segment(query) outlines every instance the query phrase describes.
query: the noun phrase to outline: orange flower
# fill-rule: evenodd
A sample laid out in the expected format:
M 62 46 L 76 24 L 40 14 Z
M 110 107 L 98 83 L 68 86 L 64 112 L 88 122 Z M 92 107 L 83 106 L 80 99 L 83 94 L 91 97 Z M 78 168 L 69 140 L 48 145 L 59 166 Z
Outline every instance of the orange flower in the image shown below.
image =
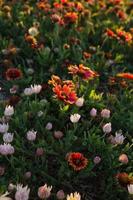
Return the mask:
M 77 13 L 73 12 L 69 12 L 65 14 L 64 18 L 64 22 L 67 24 L 71 23 L 75 23 L 77 21 L 78 17 Z
M 68 67 L 69 73 L 75 75 L 79 75 L 85 80 L 89 80 L 93 78 L 98 76 L 98 74 L 90 69 L 91 68 L 86 67 L 82 64 L 78 65 L 80 66 L 75 65 L 71 65 Z
M 127 173 L 123 172 L 122 173 L 118 173 L 116 176 L 116 177 L 118 181 L 121 186 L 125 186 L 125 187 L 129 184 L 133 184 L 133 177 L 130 177 Z
M 117 77 L 125 78 L 128 79 L 133 80 L 133 74 L 131 73 L 119 73 L 118 72 Z
M 75 103 L 77 99 L 77 95 L 75 91 L 75 87 L 74 83 L 70 80 L 68 80 L 62 81 L 58 76 L 52 75 L 51 80 L 50 79 L 48 83 L 52 85 L 53 85 L 53 92 L 55 93 L 55 97 L 56 97 L 62 101 L 64 101 L 64 102 L 69 104 L 73 104 Z
M 6 71 L 5 75 L 7 80 L 15 80 L 21 78 L 22 78 L 22 73 L 20 69 L 14 68 L 10 68 Z
M 64 84 L 66 85 L 60 86 L 62 85 L 56 85 L 53 89 L 53 91 L 57 97 L 59 99 L 65 102 L 66 103 L 70 104 L 74 104 L 75 103 L 77 99 L 77 95 L 75 91 L 68 85 Z
M 84 157 L 85 156 L 81 153 L 77 152 L 72 152 L 71 154 L 70 152 L 67 158 L 69 165 L 72 166 L 75 171 L 79 171 L 83 169 L 87 166 L 88 162 L 88 159 Z

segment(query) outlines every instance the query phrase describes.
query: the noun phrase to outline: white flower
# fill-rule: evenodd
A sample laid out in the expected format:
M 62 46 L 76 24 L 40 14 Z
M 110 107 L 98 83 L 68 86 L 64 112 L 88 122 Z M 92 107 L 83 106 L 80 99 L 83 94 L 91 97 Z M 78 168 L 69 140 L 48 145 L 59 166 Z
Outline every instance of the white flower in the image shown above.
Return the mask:
M 117 133 L 116 131 L 114 139 L 115 144 L 123 144 L 125 138 L 122 134 L 122 132 Z
M 9 144 L 3 143 L 5 144 L 1 144 L 0 147 L 0 154 L 3 155 L 9 155 L 13 154 L 15 150 L 14 151 L 14 147 L 10 144 Z
M 101 117 L 106 118 L 110 118 L 110 110 L 107 109 L 103 109 L 101 112 Z
M 51 122 L 49 122 L 47 123 L 45 128 L 48 130 L 51 130 L 53 126 Z
M 128 191 L 130 195 L 133 195 L 133 184 L 131 184 L 126 187 L 128 187 Z
M 84 99 L 85 98 L 82 97 L 78 98 L 75 104 L 79 107 L 82 107 L 84 103 Z
M 38 117 L 41 117 L 43 115 L 43 111 L 39 111 L 37 114 Z
M 4 124 L 0 124 L 0 133 L 6 133 L 8 131 L 9 127 L 8 122 L 7 124 L 3 123 Z
M 4 133 L 3 137 L 3 141 L 6 143 L 11 143 L 13 140 L 13 134 L 11 133 Z
M 103 127 L 103 132 L 106 133 L 110 133 L 112 129 L 111 124 L 112 123 L 106 123 Z
M 0 196 L 0 200 L 13 200 L 9 197 L 6 196 L 10 194 L 7 192 L 6 193 Z
M 27 133 L 27 139 L 30 141 L 34 141 L 36 138 L 36 134 L 37 132 L 33 130 L 29 131 Z
M 4 113 L 5 116 L 12 116 L 14 114 L 14 110 L 13 106 L 9 106 L 11 105 L 7 106 L 6 107 Z
M 67 195 L 67 200 L 81 200 L 81 195 L 79 193 L 75 192 L 74 194 L 72 193 L 69 195 Z
M 24 94 L 27 96 L 29 96 L 33 94 L 33 92 L 31 88 L 25 88 L 24 90 Z
M 34 37 L 38 35 L 38 33 L 39 33 L 37 28 L 35 27 L 31 27 L 28 31 L 29 34 Z
M 38 195 L 40 199 L 45 199 L 49 198 L 49 197 L 51 194 L 52 186 L 47 186 L 47 184 L 46 184 L 43 186 L 39 187 L 38 191 Z
M 77 113 L 74 114 L 70 116 L 70 121 L 73 123 L 77 123 L 81 117 L 82 116 Z
M 40 92 L 42 88 L 42 86 L 40 85 L 31 85 L 32 92 L 36 94 L 40 93 Z
M 18 183 L 16 188 L 17 190 L 15 194 L 15 200 L 28 200 L 29 198 L 30 188 L 29 190 L 28 186 L 23 187 L 23 185 L 19 184 Z
M 94 108 L 92 108 L 90 112 L 90 116 L 92 117 L 96 117 L 97 113 L 97 110 Z

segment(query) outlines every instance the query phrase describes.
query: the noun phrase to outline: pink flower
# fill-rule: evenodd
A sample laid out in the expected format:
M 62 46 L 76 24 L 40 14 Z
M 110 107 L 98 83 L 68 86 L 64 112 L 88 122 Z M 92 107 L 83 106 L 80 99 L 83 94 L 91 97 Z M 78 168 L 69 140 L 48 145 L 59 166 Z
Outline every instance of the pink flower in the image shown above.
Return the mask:
M 90 112 L 90 116 L 92 117 L 96 117 L 97 113 L 97 110 L 94 108 L 92 108 Z
M 17 188 L 17 190 L 15 196 L 15 200 L 28 200 L 29 198 L 30 189 L 28 189 L 28 186 L 23 187 L 23 185 L 18 184 L 16 188 Z
M 6 143 L 0 145 L 0 154 L 3 155 L 9 155 L 14 154 L 14 150 L 15 151 L 13 146 L 10 144 L 4 144 Z
M 59 200 L 63 200 L 65 198 L 65 194 L 63 190 L 59 190 L 56 195 L 57 199 Z
M 38 191 L 38 195 L 40 199 L 45 199 L 49 198 L 51 194 L 52 186 L 47 186 L 47 184 L 46 184 L 43 186 L 39 187 Z
M 107 118 L 110 118 L 110 110 L 107 109 L 103 109 L 101 112 L 101 117 L 109 119 Z
M 103 132 L 106 133 L 110 133 L 112 129 L 111 124 L 112 123 L 106 123 L 103 127 Z
M 32 131 L 28 131 L 27 134 L 27 139 L 30 141 L 35 141 L 36 137 L 36 134 L 37 132 L 33 130 Z
M 101 157 L 97 156 L 93 159 L 93 161 L 95 164 L 99 164 L 101 161 Z
M 55 131 L 54 133 L 54 137 L 57 139 L 61 139 L 63 136 L 63 132 L 61 131 Z

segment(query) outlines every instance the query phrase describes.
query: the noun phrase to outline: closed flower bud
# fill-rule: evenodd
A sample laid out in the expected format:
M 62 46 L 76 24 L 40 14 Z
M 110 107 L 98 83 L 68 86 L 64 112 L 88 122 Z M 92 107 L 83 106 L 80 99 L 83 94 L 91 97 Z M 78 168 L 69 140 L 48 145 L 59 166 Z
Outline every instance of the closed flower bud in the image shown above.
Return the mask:
M 104 118 L 108 118 L 106 119 L 110 118 L 110 110 L 107 109 L 103 109 L 101 112 L 101 117 Z
M 24 94 L 27 96 L 29 96 L 33 94 L 33 92 L 31 88 L 25 88 L 24 90 Z
M 31 173 L 30 171 L 26 172 L 24 175 L 25 179 L 30 179 L 32 174 Z
M 65 194 L 63 190 L 59 190 L 56 195 L 57 199 L 59 200 L 63 200 L 65 198 Z
M 94 108 L 92 108 L 90 112 L 90 116 L 92 117 L 96 117 L 97 113 L 97 110 Z
M 54 133 L 54 137 L 57 139 L 61 139 L 63 136 L 63 132 L 61 131 L 55 131 Z
M 82 107 L 84 103 L 84 99 L 85 98 L 82 97 L 78 98 L 75 104 L 77 105 L 75 106 Z
M 30 75 L 34 74 L 34 69 L 32 68 L 28 68 L 27 70 L 27 74 Z
M 6 143 L 11 143 L 13 140 L 13 134 L 11 133 L 4 133 L 3 137 L 3 141 Z
M 27 140 L 31 141 L 35 141 L 36 139 L 36 134 L 37 132 L 33 130 L 32 131 L 28 131 L 27 134 Z
M 49 122 L 47 123 L 45 128 L 48 130 L 51 130 L 53 126 L 51 125 L 53 124 Z
M 36 152 L 36 156 L 43 156 L 44 155 L 44 151 L 43 148 L 37 148 Z
M 81 115 L 80 115 L 77 113 L 70 116 L 70 121 L 73 123 L 77 123 L 81 117 Z
M 99 164 L 101 161 L 101 157 L 97 156 L 93 159 L 93 161 L 95 164 Z
M 125 154 L 121 154 L 119 157 L 119 161 L 124 164 L 127 164 L 128 162 L 128 156 Z
M 14 184 L 10 183 L 8 186 L 8 191 L 12 192 L 13 191 L 17 188 L 16 187 Z
M 12 116 L 14 113 L 14 108 L 13 107 L 9 105 L 10 106 L 6 106 L 4 113 L 5 116 Z
M 111 124 L 112 123 L 107 123 L 102 127 L 104 128 L 102 128 L 104 133 L 110 133 L 112 129 Z

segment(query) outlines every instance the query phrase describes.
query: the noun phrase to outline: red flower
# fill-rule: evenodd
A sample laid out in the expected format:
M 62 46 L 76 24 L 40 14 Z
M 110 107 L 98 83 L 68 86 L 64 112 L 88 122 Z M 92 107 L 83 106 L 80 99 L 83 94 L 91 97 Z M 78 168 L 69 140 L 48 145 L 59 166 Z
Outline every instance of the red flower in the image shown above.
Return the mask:
M 72 166 L 75 171 L 79 171 L 83 169 L 87 166 L 88 162 L 88 159 L 84 157 L 85 156 L 81 153 L 77 152 L 72 152 L 74 153 L 69 153 L 68 157 L 67 158 L 69 165 Z
M 125 78 L 128 79 L 133 80 L 133 74 L 129 73 L 119 73 L 118 72 L 117 77 Z
M 133 177 L 130 177 L 127 173 L 123 172 L 122 173 L 118 173 L 116 176 L 116 177 L 118 181 L 121 186 L 125 186 L 125 187 L 129 184 L 133 184 Z
M 67 24 L 71 23 L 75 23 L 77 21 L 78 17 L 77 13 L 73 12 L 69 12 L 65 14 L 64 18 L 64 22 Z
M 20 69 L 14 68 L 10 68 L 6 71 L 5 75 L 7 80 L 14 80 L 22 78 L 22 73 Z
M 85 80 L 89 80 L 93 78 L 98 76 L 98 74 L 90 69 L 91 68 L 86 67 L 82 64 L 78 65 L 80 66 L 75 65 L 71 65 L 68 67 L 69 73 L 75 75 L 79 75 Z

